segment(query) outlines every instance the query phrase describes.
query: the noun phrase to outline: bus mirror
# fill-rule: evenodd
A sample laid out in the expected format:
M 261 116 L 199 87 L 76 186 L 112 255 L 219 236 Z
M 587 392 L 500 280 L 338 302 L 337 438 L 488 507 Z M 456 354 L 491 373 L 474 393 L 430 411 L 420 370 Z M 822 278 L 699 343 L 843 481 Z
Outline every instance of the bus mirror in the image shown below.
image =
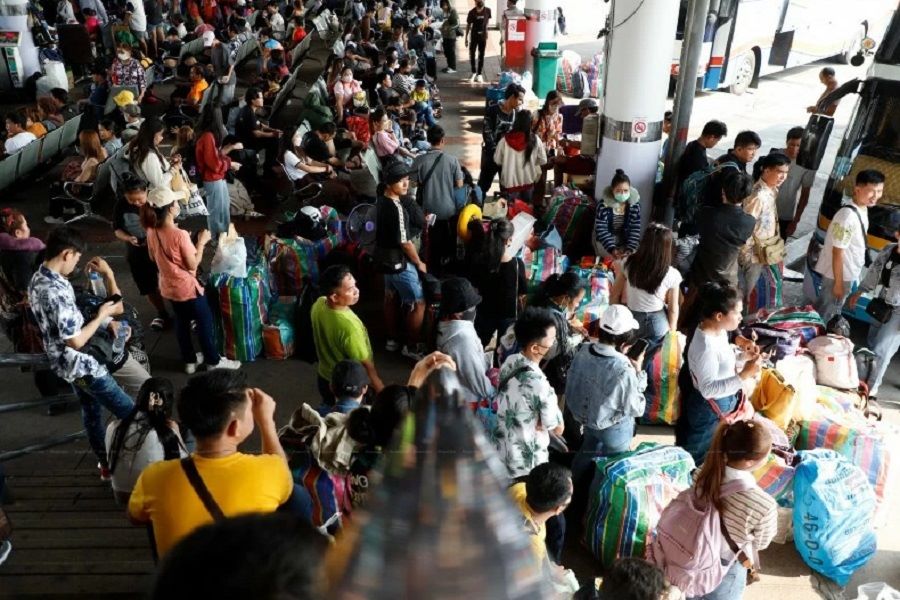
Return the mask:
M 834 118 L 823 115 L 812 115 L 804 132 L 798 157 L 796 163 L 800 166 L 812 170 L 818 170 L 826 149 L 828 140 L 834 124 Z
M 860 52 L 852 57 L 850 60 L 850 64 L 855 67 L 858 67 L 864 64 L 865 59 L 864 55 Z

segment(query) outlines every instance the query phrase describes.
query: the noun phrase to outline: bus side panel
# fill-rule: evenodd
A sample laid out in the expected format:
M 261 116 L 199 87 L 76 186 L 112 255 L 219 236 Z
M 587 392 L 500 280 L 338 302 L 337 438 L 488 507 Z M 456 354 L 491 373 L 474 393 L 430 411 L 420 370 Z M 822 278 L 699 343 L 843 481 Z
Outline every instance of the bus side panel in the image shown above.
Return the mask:
M 771 47 L 781 14 L 781 10 L 784 0 L 742 0 L 740 4 L 736 26 L 720 87 L 727 86 L 733 83 L 736 70 L 732 67 L 742 55 L 752 53 L 754 47 L 758 47 L 763 51 L 762 65 L 757 64 L 761 74 L 766 74 L 765 68 L 768 61 L 768 52 Z

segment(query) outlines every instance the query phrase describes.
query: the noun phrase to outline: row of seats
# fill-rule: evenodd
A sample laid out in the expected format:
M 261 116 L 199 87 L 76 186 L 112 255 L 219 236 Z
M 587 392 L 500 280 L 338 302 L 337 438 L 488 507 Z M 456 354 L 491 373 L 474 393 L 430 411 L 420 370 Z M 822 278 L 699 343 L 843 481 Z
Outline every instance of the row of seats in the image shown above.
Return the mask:
M 16 153 L 0 161 L 0 190 L 4 189 L 34 172 L 37 168 L 58 158 L 65 150 L 77 141 L 78 131 L 82 115 L 80 114 L 65 122 L 61 127 L 51 131 L 43 137 L 32 142 Z

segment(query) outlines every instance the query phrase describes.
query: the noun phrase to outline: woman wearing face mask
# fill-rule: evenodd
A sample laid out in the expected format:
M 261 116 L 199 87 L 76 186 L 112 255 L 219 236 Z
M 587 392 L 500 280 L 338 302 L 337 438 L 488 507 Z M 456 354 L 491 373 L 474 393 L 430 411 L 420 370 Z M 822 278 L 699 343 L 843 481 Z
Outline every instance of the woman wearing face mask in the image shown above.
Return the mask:
M 360 82 L 354 79 L 352 68 L 345 67 L 341 70 L 339 79 L 335 83 L 333 89 L 336 104 L 335 117 L 337 122 L 342 121 L 347 110 L 352 109 L 354 94 L 363 91 Z
M 179 228 L 175 221 L 180 211 L 177 193 L 164 188 L 155 188 L 148 195 L 147 202 L 141 207 L 141 224 L 147 232 L 147 245 L 151 257 L 159 269 L 159 286 L 161 295 L 170 301 L 174 310 L 176 337 L 187 374 L 193 374 L 199 365 L 205 363 L 211 368 L 239 369 L 242 363 L 219 356 L 215 341 L 211 309 L 196 275 L 205 248 L 210 239 L 209 230 L 201 230 L 198 234 L 196 247 L 191 240 L 189 233 Z M 196 331 L 202 349 L 202 353 L 195 353 L 191 335 L 191 321 L 196 321 L 197 327 Z
M 567 374 L 578 345 L 587 335 L 582 325 L 574 319 L 574 311 L 581 304 L 586 292 L 584 283 L 576 273 L 570 271 L 565 273 L 551 275 L 539 288 L 534 305 L 549 308 L 556 322 L 556 339 L 551 349 L 546 353 L 543 368 L 551 384 L 558 394 L 564 394 Z
M 472 221 L 469 225 L 470 238 L 466 250 L 466 257 L 468 265 L 468 276 L 483 297 L 475 319 L 475 327 L 483 346 L 487 345 L 495 334 L 502 337 L 519 315 L 519 302 L 524 298 L 527 284 L 524 263 L 510 248 L 514 231 L 512 223 L 507 218 L 500 218 L 491 221 L 486 232 L 480 221 Z
M 622 169 L 617 169 L 609 187 L 603 191 L 594 226 L 595 235 L 593 242 L 596 255 L 600 257 L 611 257 L 616 260 L 621 260 L 636 250 L 641 238 L 641 216 L 640 197 L 637 189 L 631 186 L 630 179 Z
M 535 183 L 540 178 L 543 166 L 547 163 L 547 154 L 543 143 L 532 130 L 532 112 L 523 110 L 516 113 L 511 130 L 503 136 L 494 153 L 494 161 L 500 168 L 500 179 L 501 191 L 507 194 L 508 199 L 519 198 L 527 202 L 531 201 Z
M 110 68 L 112 84 L 116 86 L 127 86 L 137 88 L 136 99 L 136 103 L 140 104 L 143 98 L 146 86 L 145 73 L 144 69 L 138 60 L 133 57 L 133 49 L 128 43 L 122 42 L 118 44 L 116 56 Z
M 537 113 L 534 125 L 534 130 L 539 139 L 543 142 L 549 160 L 543 167 L 541 175 L 535 186 L 535 191 L 533 197 L 536 204 L 543 204 L 546 188 L 547 174 L 548 170 L 553 168 L 562 134 L 563 119 L 560 109 L 563 104 L 563 100 L 558 91 L 552 89 L 547 95 L 543 106 Z
M 700 290 L 700 323 L 689 342 L 686 357 L 679 376 L 679 386 L 685 399 L 683 410 L 675 428 L 676 444 L 689 452 L 697 465 L 703 463 L 719 421 L 738 418 L 739 398 L 743 381 L 756 375 L 760 369 L 759 347 L 742 337 L 736 339 L 737 348 L 742 351 L 742 367 L 738 370 L 735 347 L 729 342 L 729 332 L 736 330 L 742 319 L 742 300 L 737 289 L 707 282 Z

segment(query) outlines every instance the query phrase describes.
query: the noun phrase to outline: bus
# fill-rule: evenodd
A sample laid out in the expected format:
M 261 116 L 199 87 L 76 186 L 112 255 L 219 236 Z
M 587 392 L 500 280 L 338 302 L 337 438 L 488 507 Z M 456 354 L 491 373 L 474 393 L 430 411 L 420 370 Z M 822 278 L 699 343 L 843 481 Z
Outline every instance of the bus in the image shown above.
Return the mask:
M 895 0 L 711 0 L 698 74 L 698 89 L 711 90 L 726 88 L 735 94 L 742 94 L 762 76 L 829 57 L 835 57 L 839 63 L 847 64 L 859 52 L 863 38 L 878 36 L 896 5 Z M 673 81 L 677 78 L 689 0 L 681 0 L 671 74 Z
M 900 207 L 900 10 L 894 14 L 865 78 L 848 81 L 821 101 L 819 108 L 854 93 L 858 96 L 853 112 L 841 142 L 823 194 L 816 225 L 807 250 L 806 265 L 808 274 L 812 274 L 822 248 L 827 230 L 833 216 L 853 191 L 856 174 L 863 169 L 876 169 L 887 175 L 883 196 L 877 205 L 868 210 L 869 224 L 867 244 L 871 251 L 877 251 L 895 241 L 893 223 L 899 217 Z M 808 126 L 798 163 L 804 164 L 803 154 L 821 157 L 824 149 L 816 146 L 827 143 L 827 139 L 816 139 L 815 133 Z M 812 168 L 819 166 L 813 163 L 803 165 Z

